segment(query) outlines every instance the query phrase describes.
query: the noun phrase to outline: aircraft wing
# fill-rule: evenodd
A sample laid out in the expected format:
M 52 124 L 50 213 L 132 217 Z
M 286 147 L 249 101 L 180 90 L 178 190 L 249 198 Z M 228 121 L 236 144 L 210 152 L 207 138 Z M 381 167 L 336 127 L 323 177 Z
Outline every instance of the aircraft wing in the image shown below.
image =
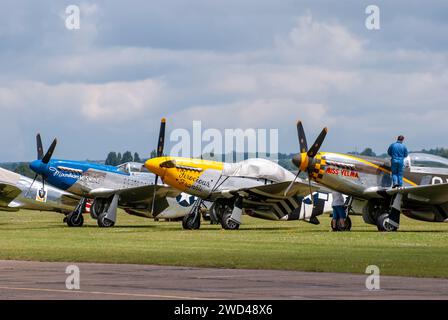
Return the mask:
M 262 185 L 250 188 L 243 188 L 235 190 L 221 190 L 217 192 L 212 192 L 212 198 L 228 198 L 238 194 L 244 198 L 248 198 L 251 194 L 255 194 L 259 196 L 263 197 L 267 199 L 285 199 L 294 196 L 306 196 L 320 188 L 312 182 L 311 189 L 308 183 L 295 181 L 285 196 L 285 192 L 289 186 L 291 181 Z
M 0 206 L 8 206 L 8 204 L 16 198 L 23 191 L 20 189 L 14 185 L 6 183 L 0 183 Z
M 154 208 L 154 214 L 157 215 L 169 207 L 166 197 L 176 197 L 182 192 L 171 187 L 164 185 L 146 185 L 137 187 L 121 189 L 111 189 L 101 188 L 95 189 L 90 192 L 93 197 L 109 197 L 115 194 L 120 194 L 120 199 L 119 206 L 123 207 L 133 207 L 137 206 L 141 208 L 145 208 L 149 209 L 151 208 L 155 190 L 156 194 L 156 202 Z
M 369 191 L 365 192 L 367 195 L 376 196 L 386 193 L 388 195 L 394 195 L 400 193 L 406 196 L 404 199 L 435 205 L 444 203 L 448 202 L 448 183 L 443 183 L 441 184 L 425 185 L 405 187 L 395 188 L 391 188 L 376 190 Z
M 254 211 L 268 211 L 274 213 L 278 219 L 284 219 L 285 215 L 289 217 L 288 219 L 295 219 L 304 220 L 317 225 L 319 222 L 315 217 L 323 212 L 320 207 L 308 212 L 301 210 L 303 197 L 320 189 L 316 184 L 312 183 L 310 188 L 308 182 L 294 182 L 285 196 L 285 192 L 292 182 L 286 182 L 263 185 L 250 188 L 243 188 L 236 190 L 218 192 L 212 195 L 214 199 L 238 195 L 243 197 L 243 204 L 245 208 Z

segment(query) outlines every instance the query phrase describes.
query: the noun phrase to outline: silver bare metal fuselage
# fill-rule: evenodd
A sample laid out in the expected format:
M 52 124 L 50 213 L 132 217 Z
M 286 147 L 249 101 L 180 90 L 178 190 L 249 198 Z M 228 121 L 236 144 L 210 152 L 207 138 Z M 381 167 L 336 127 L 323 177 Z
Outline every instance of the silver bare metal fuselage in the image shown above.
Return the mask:
M 31 187 L 32 179 L 26 177 L 4 169 L 0 167 L 0 183 L 5 183 L 13 185 L 22 191 L 21 193 L 6 206 L 1 206 L 0 210 L 5 211 L 17 211 L 21 209 L 45 211 L 52 211 L 64 213 L 72 212 L 77 203 L 76 196 L 65 191 L 56 188 L 49 185 L 45 184 L 46 197 L 42 198 L 39 197 L 39 190 L 41 190 L 43 186 L 41 182 L 35 181 Z

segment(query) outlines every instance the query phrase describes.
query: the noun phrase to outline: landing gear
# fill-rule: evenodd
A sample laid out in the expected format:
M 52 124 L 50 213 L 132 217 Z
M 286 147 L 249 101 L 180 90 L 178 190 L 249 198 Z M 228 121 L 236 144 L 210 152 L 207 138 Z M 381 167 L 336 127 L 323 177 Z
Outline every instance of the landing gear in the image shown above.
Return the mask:
M 238 230 L 241 223 L 243 199 L 241 197 L 237 197 L 234 201 L 232 206 L 226 206 L 223 211 L 222 216 L 221 223 L 222 227 L 226 230 Z
M 332 222 L 331 224 L 332 231 L 350 231 L 352 226 L 352 224 L 351 220 L 349 216 L 347 216 L 344 222 L 344 225 L 341 224 L 340 221 L 337 221 L 335 226 L 334 227 Z
M 103 212 L 98 216 L 97 221 L 98 226 L 104 228 L 113 227 L 115 223 L 115 221 L 109 220 L 107 217 L 107 212 Z
M 82 214 L 78 215 L 74 212 L 72 213 L 70 213 L 66 218 L 66 222 L 69 227 L 82 227 L 84 222 L 84 219 Z
M 377 220 L 377 227 L 379 231 L 384 231 L 393 232 L 398 230 L 400 222 L 401 207 L 402 201 L 402 194 L 398 193 L 392 198 L 389 212 L 380 215 Z
M 112 198 L 96 198 L 93 202 L 91 206 L 91 213 L 92 217 L 97 216 L 97 223 L 99 227 L 106 228 L 115 226 L 118 205 L 119 195 L 115 194 Z
M 377 225 L 378 231 L 387 232 L 393 232 L 398 230 L 398 226 L 400 226 L 394 221 L 389 218 L 389 213 L 385 213 L 381 215 L 380 215 L 377 220 Z
M 202 200 L 198 198 L 194 203 L 189 213 L 185 216 L 184 217 L 182 221 L 182 225 L 183 229 L 188 230 L 196 230 L 200 228 L 201 216 L 202 210 L 204 205 Z
M 82 213 L 84 212 L 87 201 L 87 199 L 83 197 L 84 198 L 81 198 L 77 206 L 74 211 L 70 213 L 64 218 L 64 222 L 66 222 L 69 227 L 82 227 L 84 222 L 84 219 Z
M 223 229 L 228 230 L 238 230 L 240 225 L 233 220 L 231 218 L 233 209 L 231 207 L 227 207 L 225 212 L 223 213 L 221 223 Z
M 189 215 L 184 216 L 183 220 L 182 221 L 182 225 L 183 229 L 190 230 L 196 230 L 200 228 L 200 221 L 201 223 L 200 215 L 196 215 L 198 216 L 187 214 Z

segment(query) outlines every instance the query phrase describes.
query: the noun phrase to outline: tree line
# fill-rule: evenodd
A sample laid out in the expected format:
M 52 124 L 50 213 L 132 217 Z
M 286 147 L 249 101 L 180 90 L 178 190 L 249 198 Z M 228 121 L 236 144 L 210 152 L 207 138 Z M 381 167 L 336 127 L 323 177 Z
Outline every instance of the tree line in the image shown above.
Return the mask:
M 136 152 L 133 154 L 129 151 L 124 152 L 123 154 L 112 151 L 107 156 L 105 162 L 106 165 L 116 166 L 127 162 L 142 162 L 142 161 L 138 153 Z
M 138 162 L 142 163 L 147 159 L 142 159 L 136 151 L 133 155 L 130 151 L 127 151 L 122 154 L 119 152 L 109 152 L 104 163 L 108 165 L 116 166 L 128 162 Z M 10 163 L 0 163 L 0 166 L 6 169 L 28 177 L 32 178 L 36 175 L 29 167 L 29 162 L 12 162 Z M 297 168 L 292 164 L 291 160 L 295 153 L 288 154 L 280 153 L 278 155 L 278 164 L 289 170 L 296 170 Z M 422 152 L 440 156 L 448 159 L 448 148 L 434 148 L 436 149 L 422 150 L 413 152 Z M 372 156 L 376 156 L 386 158 L 387 154 L 378 155 L 370 148 L 366 148 L 361 152 L 349 152 L 349 154 Z M 150 158 L 156 157 L 156 152 L 154 149 L 150 154 Z M 208 159 L 205 155 L 203 158 Z

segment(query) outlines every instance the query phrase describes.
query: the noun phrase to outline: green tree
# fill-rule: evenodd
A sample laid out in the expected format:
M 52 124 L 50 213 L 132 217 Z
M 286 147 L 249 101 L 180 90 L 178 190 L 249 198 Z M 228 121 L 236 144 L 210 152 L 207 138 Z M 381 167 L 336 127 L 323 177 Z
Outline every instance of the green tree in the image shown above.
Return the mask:
M 124 163 L 122 161 L 122 156 L 120 152 L 117 154 L 117 165 Z
M 109 153 L 105 161 L 106 166 L 107 165 L 116 166 L 118 163 L 117 155 L 116 152 L 109 152 Z
M 153 158 L 157 157 L 157 153 L 156 150 L 152 150 L 150 154 L 150 159 Z
M 132 162 L 133 160 L 132 153 L 130 151 L 126 151 L 125 153 L 124 151 L 121 161 L 121 163 Z
M 365 148 L 367 149 L 363 149 L 365 150 L 361 152 L 360 155 L 375 157 L 376 155 L 376 153 L 370 148 Z
M 136 152 L 135 151 L 133 161 L 136 162 L 142 162 L 142 161 L 138 153 Z
M 13 171 L 17 173 L 30 178 L 34 178 L 35 174 L 29 167 L 29 164 L 27 163 L 18 163 L 14 170 Z

